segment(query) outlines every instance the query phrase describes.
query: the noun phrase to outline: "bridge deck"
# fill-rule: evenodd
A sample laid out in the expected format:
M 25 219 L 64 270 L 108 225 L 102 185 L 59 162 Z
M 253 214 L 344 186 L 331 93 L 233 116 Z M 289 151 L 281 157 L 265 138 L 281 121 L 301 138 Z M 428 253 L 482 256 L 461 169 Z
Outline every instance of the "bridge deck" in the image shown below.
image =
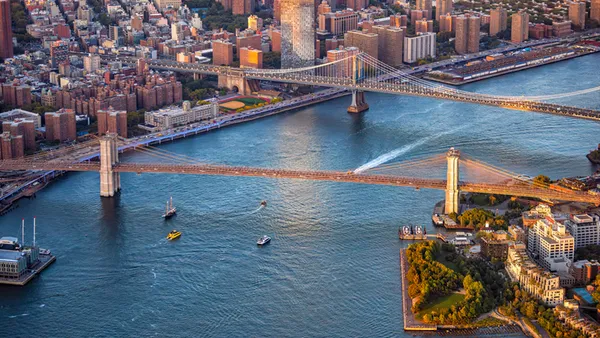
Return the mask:
M 226 176 L 259 177 L 281 179 L 292 179 L 356 183 L 442 190 L 446 190 L 446 180 L 397 176 L 393 175 L 355 174 L 351 172 L 318 170 L 303 170 L 275 169 L 235 166 L 196 164 L 140 163 L 119 163 L 113 166 L 114 172 L 147 173 L 159 173 Z M 524 183 L 500 184 L 460 182 L 459 187 L 460 191 L 532 197 L 559 200 L 592 203 L 600 206 L 600 196 L 574 191 L 569 193 L 532 186 Z M 36 162 L 21 160 L 6 160 L 0 162 L 0 171 L 15 170 L 39 170 L 46 171 L 53 170 L 76 171 L 100 171 L 100 166 L 99 162 L 72 163 L 56 161 Z

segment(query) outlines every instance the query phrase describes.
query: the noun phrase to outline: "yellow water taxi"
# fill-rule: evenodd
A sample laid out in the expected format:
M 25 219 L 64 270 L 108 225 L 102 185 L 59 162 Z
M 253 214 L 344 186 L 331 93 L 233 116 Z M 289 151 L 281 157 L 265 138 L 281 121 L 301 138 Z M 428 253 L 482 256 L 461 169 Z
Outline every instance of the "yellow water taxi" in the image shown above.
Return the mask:
M 181 236 L 181 232 L 180 232 L 176 230 L 172 230 L 167 236 L 166 238 L 169 240 L 173 240 L 179 238 Z

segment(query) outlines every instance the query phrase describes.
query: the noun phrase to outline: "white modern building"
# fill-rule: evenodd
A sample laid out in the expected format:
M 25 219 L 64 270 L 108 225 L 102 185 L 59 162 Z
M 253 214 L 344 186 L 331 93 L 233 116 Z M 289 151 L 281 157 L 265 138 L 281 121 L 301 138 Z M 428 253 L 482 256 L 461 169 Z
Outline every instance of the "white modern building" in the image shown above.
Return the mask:
M 436 58 L 436 33 L 423 33 L 414 37 L 405 37 L 404 42 L 404 63 L 412 63 L 417 62 L 417 60 L 429 57 Z
M 589 245 L 595 245 L 600 244 L 600 216 L 593 214 L 582 214 L 578 215 L 571 215 L 569 219 L 565 223 L 568 230 L 575 240 L 575 249 Z
M 565 225 L 557 221 L 553 217 L 549 216 L 539 220 L 529 229 L 527 249 L 540 263 L 545 268 L 551 271 L 559 271 L 566 272 L 569 264 L 574 259 L 575 241 L 574 237 L 568 232 Z

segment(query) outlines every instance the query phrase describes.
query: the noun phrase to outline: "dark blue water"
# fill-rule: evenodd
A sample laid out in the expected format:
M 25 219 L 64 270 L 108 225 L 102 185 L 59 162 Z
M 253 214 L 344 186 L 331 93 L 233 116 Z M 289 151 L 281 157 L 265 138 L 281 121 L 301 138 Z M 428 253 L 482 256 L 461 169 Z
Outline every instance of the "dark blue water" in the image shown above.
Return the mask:
M 22 200 L 20 208 L 0 219 L 1 235 L 19 235 L 20 219 L 38 216 L 38 242 L 56 253 L 58 261 L 27 287 L 0 287 L 0 323 L 4 332 L 14 332 L 18 336 L 187 336 L 232 337 L 249 336 L 300 337 L 411 336 L 403 332 L 398 253 L 402 245 L 397 238 L 397 226 L 408 223 L 428 224 L 432 205 L 443 197 L 444 192 L 340 183 L 176 175 L 122 174 L 122 194 L 114 199 L 100 199 L 98 173 L 78 173 L 53 183 L 33 200 Z M 400 160 L 444 152 L 453 145 L 474 157 L 529 176 L 543 173 L 553 177 L 590 174 L 594 169 L 584 155 L 600 141 L 597 122 L 420 98 L 368 94 L 369 112 L 359 117 L 346 114 L 347 98 L 160 146 L 166 150 L 211 162 L 281 168 L 351 170 L 394 150 Z M 465 86 L 468 90 L 490 93 L 528 95 L 559 93 L 598 85 L 597 68 L 600 56 L 589 56 Z M 165 201 L 172 195 L 179 215 L 165 223 L 161 218 Z M 563 101 L 600 108 L 600 97 L 598 93 Z M 179 241 L 167 242 L 164 238 L 173 227 L 184 232 Z M 258 248 L 255 240 L 265 233 L 274 238 L 269 246 Z M 124 159 L 131 161 L 151 160 L 144 155 L 129 154 Z M 268 200 L 267 208 L 257 209 L 262 199 Z

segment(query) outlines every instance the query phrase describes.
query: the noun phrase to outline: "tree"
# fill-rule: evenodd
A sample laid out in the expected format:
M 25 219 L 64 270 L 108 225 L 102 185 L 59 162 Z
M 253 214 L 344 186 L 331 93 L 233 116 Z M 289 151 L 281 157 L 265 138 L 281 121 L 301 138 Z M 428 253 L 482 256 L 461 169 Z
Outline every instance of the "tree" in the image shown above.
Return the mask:
M 547 176 L 540 174 L 541 175 L 537 175 L 533 180 L 534 185 L 542 186 L 543 187 L 547 187 L 551 182 L 550 178 Z

